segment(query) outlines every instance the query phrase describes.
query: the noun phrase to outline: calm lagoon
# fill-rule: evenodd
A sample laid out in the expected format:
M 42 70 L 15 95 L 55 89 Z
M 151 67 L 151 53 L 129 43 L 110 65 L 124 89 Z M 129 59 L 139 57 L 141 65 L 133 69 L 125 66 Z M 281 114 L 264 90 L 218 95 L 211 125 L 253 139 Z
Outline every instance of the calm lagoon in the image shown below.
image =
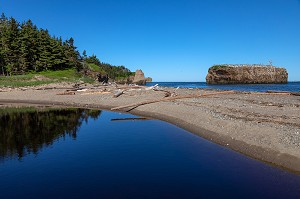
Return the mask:
M 283 170 L 270 166 L 205 140 L 200 137 L 168 123 L 156 120 L 126 120 L 114 121 L 114 119 L 131 118 L 139 118 L 136 116 L 105 111 L 77 109 L 40 109 L 25 108 L 21 109 L 1 109 L 0 116 L 0 199 L 13 198 L 137 198 L 300 198 L 300 177 Z

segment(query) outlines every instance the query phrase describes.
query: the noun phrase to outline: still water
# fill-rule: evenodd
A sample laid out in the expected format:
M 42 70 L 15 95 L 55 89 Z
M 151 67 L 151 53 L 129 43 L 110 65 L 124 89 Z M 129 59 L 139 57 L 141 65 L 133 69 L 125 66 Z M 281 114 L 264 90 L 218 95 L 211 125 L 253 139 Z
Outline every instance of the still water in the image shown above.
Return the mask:
M 29 109 L 5 109 L 0 111 L 0 198 L 101 198 L 300 198 L 300 177 L 298 176 L 251 159 L 230 150 L 214 144 L 175 126 L 158 120 L 114 120 L 125 118 L 137 118 L 136 116 L 105 111 L 74 109 Z

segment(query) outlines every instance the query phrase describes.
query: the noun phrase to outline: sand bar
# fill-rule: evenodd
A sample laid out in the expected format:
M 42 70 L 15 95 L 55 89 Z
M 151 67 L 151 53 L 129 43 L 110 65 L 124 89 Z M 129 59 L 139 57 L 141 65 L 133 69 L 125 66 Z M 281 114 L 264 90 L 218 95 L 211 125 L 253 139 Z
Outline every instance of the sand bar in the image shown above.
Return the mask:
M 239 152 L 251 157 L 288 170 L 299 175 L 300 173 L 300 96 L 271 94 L 256 94 L 237 92 L 238 93 L 214 95 L 205 97 L 182 99 L 160 102 L 144 105 L 134 108 L 127 108 L 119 110 L 121 112 L 128 112 L 145 117 L 149 117 L 169 122 L 211 141 Z M 108 110 L 119 106 L 151 100 L 155 100 L 164 98 L 166 93 L 162 91 L 145 90 L 144 88 L 126 88 L 123 94 L 116 98 L 113 97 L 113 92 L 117 89 L 112 86 L 97 86 L 86 85 L 79 91 L 72 91 L 64 95 L 57 95 L 63 93 L 72 85 L 60 85 L 52 88 L 48 85 L 47 87 L 34 88 L 0 89 L 0 106 L 32 105 L 41 105 L 75 107 L 103 109 Z M 178 96 L 189 95 L 197 95 L 205 93 L 211 93 L 217 91 L 198 89 L 185 89 L 163 88 L 163 90 L 174 93 Z

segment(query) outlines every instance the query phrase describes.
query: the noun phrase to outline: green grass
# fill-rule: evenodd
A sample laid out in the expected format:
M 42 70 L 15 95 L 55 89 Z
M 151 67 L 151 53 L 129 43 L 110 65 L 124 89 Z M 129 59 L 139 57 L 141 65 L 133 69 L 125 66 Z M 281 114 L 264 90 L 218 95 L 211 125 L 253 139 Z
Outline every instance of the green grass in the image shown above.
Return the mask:
M 89 66 L 91 70 L 98 72 L 102 74 L 106 74 L 106 72 L 98 66 L 96 64 L 92 63 L 88 63 Z
M 5 108 L 1 108 L 0 111 L 0 115 L 10 114 L 12 113 L 27 112 L 35 112 L 37 109 L 34 107 L 17 107 L 19 108 L 15 107 L 3 107 Z
M 61 110 L 61 108 L 53 107 L 37 107 L 29 106 L 25 106 L 23 107 L 4 107 L 0 108 L 0 115 L 10 114 L 19 113 L 27 113 L 40 112 L 44 112 L 56 110 Z M 67 108 L 67 110 L 77 110 L 77 108 Z M 95 111 L 97 111 L 96 109 Z
M 227 68 L 229 66 L 223 65 L 215 65 L 210 68 L 214 69 Z
M 77 73 L 75 69 L 67 69 L 69 70 L 53 71 L 45 71 L 37 73 L 32 73 L 24 75 L 6 76 L 0 76 L 0 87 L 18 87 L 31 86 L 35 86 L 53 83 L 66 82 L 74 82 L 83 81 L 87 83 L 91 83 L 95 81 L 94 80 L 90 78 L 86 77 L 82 77 L 79 73 Z

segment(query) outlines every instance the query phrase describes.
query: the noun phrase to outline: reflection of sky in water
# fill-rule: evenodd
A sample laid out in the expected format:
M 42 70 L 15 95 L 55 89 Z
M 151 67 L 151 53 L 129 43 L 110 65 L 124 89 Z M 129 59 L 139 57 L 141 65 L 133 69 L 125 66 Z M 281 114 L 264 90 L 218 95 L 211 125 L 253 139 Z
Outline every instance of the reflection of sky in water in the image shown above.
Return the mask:
M 25 155 L 20 162 L 18 159 L 7 159 L 0 164 L 0 188 L 1 198 L 149 198 L 284 198 L 300 198 L 300 177 L 269 166 L 214 144 L 175 126 L 156 120 L 150 120 L 140 121 L 136 120 L 122 121 L 113 119 L 136 117 L 129 114 L 124 114 L 102 111 L 98 118 L 94 114 L 94 119 L 84 117 L 85 113 L 79 112 L 67 116 L 77 118 L 85 118 L 77 128 L 76 139 L 71 136 L 61 136 L 53 141 L 51 145 L 41 147 L 37 154 L 30 153 Z M 5 133 L 1 131 L 1 139 Z M 0 123 L 1 130 L 4 124 Z

